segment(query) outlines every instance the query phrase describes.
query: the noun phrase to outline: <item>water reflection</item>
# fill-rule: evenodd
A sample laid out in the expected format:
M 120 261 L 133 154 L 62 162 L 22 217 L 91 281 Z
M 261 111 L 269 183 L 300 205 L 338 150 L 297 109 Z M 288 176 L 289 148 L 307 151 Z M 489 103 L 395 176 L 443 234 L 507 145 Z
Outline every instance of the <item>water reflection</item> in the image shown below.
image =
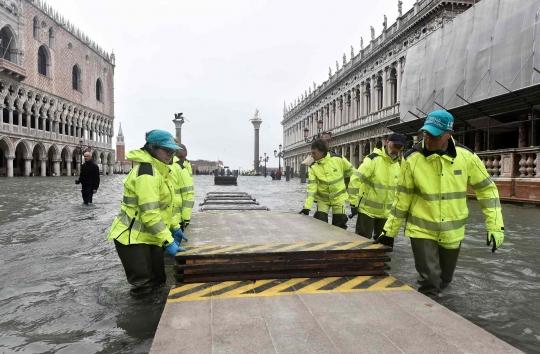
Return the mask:
M 28 178 L 0 179 L 0 293 L 0 352 L 117 353 L 142 353 L 148 351 L 164 305 L 168 287 L 145 299 L 134 299 L 129 296 L 129 287 L 112 243 L 105 240 L 107 230 L 118 209 L 123 191 L 121 181 L 124 176 L 105 176 L 92 207 L 85 207 L 80 196 L 80 187 L 73 184 L 73 178 Z M 540 299 L 538 235 L 539 209 L 503 205 L 503 211 L 506 223 L 506 239 L 502 248 L 493 255 L 485 242 L 484 219 L 477 202 L 470 202 L 470 218 L 454 282 L 438 301 L 442 304 L 525 352 L 540 352 Z M 288 182 L 259 177 L 240 177 L 238 186 L 214 187 L 212 177 L 196 176 L 196 211 L 207 191 L 247 191 L 272 210 L 299 211 L 302 207 L 306 185 L 300 185 L 298 178 Z M 414 286 L 416 275 L 408 238 L 398 237 L 393 257 L 391 274 Z M 168 262 L 169 286 L 172 281 L 172 262 Z M 349 231 L 354 228 L 354 219 L 349 225 Z M 196 214 L 191 222 L 196 223 Z

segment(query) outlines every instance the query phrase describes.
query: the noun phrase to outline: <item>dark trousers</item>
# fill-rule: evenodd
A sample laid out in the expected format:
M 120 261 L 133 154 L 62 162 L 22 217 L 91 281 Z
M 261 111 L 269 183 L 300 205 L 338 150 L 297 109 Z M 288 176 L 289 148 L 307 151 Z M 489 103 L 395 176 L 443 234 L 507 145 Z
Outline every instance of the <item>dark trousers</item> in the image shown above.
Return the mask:
M 415 238 L 410 238 L 414 257 L 416 269 L 419 275 L 418 282 L 420 286 L 418 291 L 427 295 L 436 295 L 452 281 L 453 276 L 459 255 L 460 248 L 454 249 L 446 249 L 442 247 L 434 240 Z
M 89 185 L 83 185 L 81 191 L 84 204 L 90 204 L 92 203 L 93 193 L 93 187 L 92 185 L 88 186 Z
M 166 279 L 164 260 L 164 252 L 162 247 L 153 245 L 141 244 L 124 245 L 114 240 L 116 249 L 125 271 L 128 282 L 132 285 L 131 293 L 134 295 L 142 295 L 151 291 L 154 286 L 158 286 L 164 284 Z
M 359 213 L 357 217 L 356 227 L 355 229 L 355 233 L 364 237 L 371 239 L 374 234 L 377 236 L 381 235 L 382 232 L 387 219 L 379 218 L 373 218 L 363 213 Z

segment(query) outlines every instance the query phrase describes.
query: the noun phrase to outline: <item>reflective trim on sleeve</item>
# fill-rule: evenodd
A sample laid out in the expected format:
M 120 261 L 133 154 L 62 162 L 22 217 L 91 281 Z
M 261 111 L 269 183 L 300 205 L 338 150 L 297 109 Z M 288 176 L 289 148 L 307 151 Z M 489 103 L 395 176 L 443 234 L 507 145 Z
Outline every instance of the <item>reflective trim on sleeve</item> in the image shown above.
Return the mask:
M 139 207 L 140 211 L 143 212 L 149 211 L 152 210 L 157 209 L 160 207 L 160 203 L 158 202 L 151 202 L 149 203 L 141 204 Z
M 316 197 L 316 194 L 318 193 L 312 192 L 308 192 L 307 195 L 307 197 Z
M 372 208 L 379 209 L 383 209 L 383 203 L 379 203 L 368 199 L 367 198 L 363 198 L 361 202 L 361 204 L 368 206 Z
M 189 208 L 193 208 L 194 204 L 194 201 L 183 200 L 182 203 L 182 207 Z
M 375 189 L 382 189 L 382 190 L 386 189 L 386 186 L 384 184 L 376 183 L 373 182 L 366 177 L 361 173 L 355 170 L 354 175 L 357 176 L 360 180 L 361 178 L 362 182 L 371 187 Z M 388 187 L 388 189 L 395 189 L 395 187 Z
M 318 183 L 317 180 L 309 180 L 308 179 L 307 184 L 317 184 Z
M 138 198 L 136 197 L 131 197 L 123 195 L 123 201 L 125 204 L 138 205 Z
M 403 211 L 396 208 L 393 208 L 390 213 L 394 217 L 403 219 L 407 216 L 408 212 L 409 211 Z
M 165 223 L 161 220 L 155 224 L 150 226 L 146 226 L 146 230 L 155 235 L 160 233 L 161 232 L 166 229 L 166 227 Z
M 176 194 L 181 194 L 181 189 L 175 189 L 174 192 Z
M 174 214 L 181 213 L 182 211 L 182 207 L 175 206 L 173 210 Z
M 347 190 L 349 194 L 358 194 L 359 192 L 359 188 L 348 188 Z
M 164 210 L 168 208 L 169 204 L 165 203 L 160 203 L 159 205 L 161 210 Z
M 500 200 L 499 198 L 490 198 L 488 199 L 478 199 L 478 201 L 483 209 L 494 208 L 499 208 L 501 207 Z
M 403 185 L 401 185 L 397 187 L 398 194 L 402 192 L 408 194 L 414 194 L 414 188 L 409 188 Z
M 459 220 L 446 221 L 442 222 L 437 222 L 426 220 L 417 216 L 409 214 L 406 222 L 413 224 L 426 230 L 438 232 L 449 231 L 455 230 L 465 226 L 467 218 Z
M 488 186 L 493 183 L 490 177 L 488 177 L 482 181 L 470 186 L 475 190 L 477 190 L 482 189 Z
M 182 188 L 180 190 L 181 193 L 189 192 L 188 191 L 194 190 L 194 186 L 190 186 Z

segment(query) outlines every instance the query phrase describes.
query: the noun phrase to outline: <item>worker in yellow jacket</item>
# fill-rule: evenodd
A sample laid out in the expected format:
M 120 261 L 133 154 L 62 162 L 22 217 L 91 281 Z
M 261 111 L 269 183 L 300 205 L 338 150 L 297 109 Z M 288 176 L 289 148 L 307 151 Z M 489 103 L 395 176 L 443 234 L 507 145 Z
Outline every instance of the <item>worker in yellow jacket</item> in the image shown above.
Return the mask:
M 493 243 L 492 252 L 501 246 L 504 240 L 504 227 L 498 190 L 478 156 L 466 147 L 455 142 L 452 137 L 454 119 L 450 113 L 442 110 L 437 110 L 430 113 L 421 129 L 424 139 L 405 154 L 401 169 L 397 190 L 390 214 L 382 233 L 375 242 L 393 247 L 393 242 L 405 219 L 405 236 L 410 237 L 416 268 L 419 274 L 419 291 L 429 295 L 436 295 L 451 282 L 455 270 L 468 216 L 467 200 L 466 195 L 468 182 L 475 192 L 486 218 L 487 246 Z
M 164 284 L 166 279 L 163 256 L 164 250 L 167 255 L 174 257 L 177 252 L 186 250 L 178 246 L 181 240 L 185 238 L 180 227 L 174 218 L 174 188 L 170 174 L 172 159 L 176 152 L 180 147 L 175 144 L 174 139 L 170 133 L 160 130 L 154 130 L 146 134 L 146 143 L 143 148 L 131 151 L 126 155 L 127 159 L 137 163 L 123 181 L 124 193 L 119 213 L 114 220 L 107 236 L 107 240 L 113 240 L 118 254 L 124 268 L 128 282 L 132 285 L 131 294 L 140 295 L 150 292 L 154 287 Z
M 351 176 L 354 172 L 354 168 L 347 159 L 336 154 L 329 152 L 327 143 L 321 139 L 316 139 L 311 146 L 311 153 L 315 161 L 308 170 L 307 195 L 303 208 L 300 213 L 308 216 L 315 198 L 317 201 L 317 210 L 313 217 L 322 221 L 328 222 L 328 211 L 332 208 L 332 225 L 345 229 L 348 228 L 346 224 L 348 220 L 345 208 L 345 203 L 348 197 L 344 180 L 344 175 Z
M 351 178 L 348 188 L 349 198 L 351 209 L 351 217 L 358 215 L 355 233 L 365 237 L 371 239 L 374 232 L 377 237 L 382 232 L 393 202 L 400 169 L 398 161 L 398 155 L 405 143 L 405 138 L 402 134 L 394 133 L 388 137 L 384 148 L 380 142 L 379 148 L 375 148 L 373 152 L 366 157 L 361 165 Z
M 189 224 L 191 220 L 192 211 L 194 206 L 194 181 L 192 171 L 192 167 L 189 161 L 186 159 L 187 155 L 187 147 L 183 144 L 177 144 L 182 148 L 177 151 L 174 162 L 179 168 L 178 170 L 179 174 L 176 180 L 175 193 L 180 193 L 182 198 L 181 211 L 181 218 L 180 218 L 182 230 L 185 230 Z

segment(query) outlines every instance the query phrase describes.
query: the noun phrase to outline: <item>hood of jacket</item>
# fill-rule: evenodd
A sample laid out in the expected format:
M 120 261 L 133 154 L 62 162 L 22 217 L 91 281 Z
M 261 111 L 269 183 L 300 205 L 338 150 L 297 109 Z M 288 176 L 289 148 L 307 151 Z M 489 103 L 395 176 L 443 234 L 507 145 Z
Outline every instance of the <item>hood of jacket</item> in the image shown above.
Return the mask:
M 374 148 L 373 152 L 381 157 L 391 163 L 396 163 L 398 162 L 398 158 L 393 158 L 389 155 L 388 154 L 385 147 L 381 148 Z

